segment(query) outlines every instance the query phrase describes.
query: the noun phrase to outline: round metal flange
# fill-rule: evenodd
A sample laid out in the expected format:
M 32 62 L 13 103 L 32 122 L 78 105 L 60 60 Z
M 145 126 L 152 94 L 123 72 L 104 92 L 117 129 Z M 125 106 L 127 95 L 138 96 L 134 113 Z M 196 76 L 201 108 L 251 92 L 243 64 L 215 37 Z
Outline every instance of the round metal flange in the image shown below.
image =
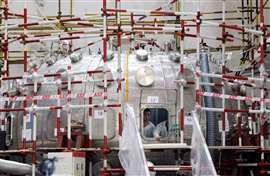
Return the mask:
M 147 51 L 143 49 L 140 49 L 136 51 L 136 58 L 141 61 L 147 61 L 148 59 L 148 52 Z
M 95 84 L 99 87 L 104 87 L 104 80 L 103 82 L 104 78 L 104 74 L 103 72 L 101 73 L 95 73 L 93 77 L 95 81 L 98 80 L 103 80 L 101 81 L 95 82 Z M 107 80 L 112 80 L 113 78 L 112 72 L 110 71 L 106 73 L 107 75 Z M 99 66 L 101 67 L 96 68 L 96 70 L 103 70 L 103 66 Z M 107 86 L 110 86 L 111 84 L 111 82 L 107 82 Z
M 70 55 L 70 59 L 73 64 L 79 62 L 81 59 L 82 61 L 82 54 L 80 53 L 74 53 Z
M 155 77 L 155 74 L 153 68 L 148 66 L 144 66 L 140 68 L 139 68 L 136 73 L 135 78 L 136 78 L 136 82 L 141 86 L 147 87 L 153 85 Z

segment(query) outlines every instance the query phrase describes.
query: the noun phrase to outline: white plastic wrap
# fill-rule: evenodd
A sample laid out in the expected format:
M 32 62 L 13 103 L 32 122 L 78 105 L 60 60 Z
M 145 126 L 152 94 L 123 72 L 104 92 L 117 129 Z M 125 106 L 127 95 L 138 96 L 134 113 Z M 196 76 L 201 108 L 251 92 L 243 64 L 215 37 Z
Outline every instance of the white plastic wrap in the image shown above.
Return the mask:
M 126 173 L 125 175 L 128 176 L 150 176 L 149 169 L 148 171 L 147 163 L 144 152 L 140 134 L 136 123 L 135 114 L 133 108 L 128 105 L 126 107 L 126 112 L 124 116 L 124 123 L 122 137 L 121 137 L 119 142 L 120 148 L 120 150 L 118 154 L 120 162 Z
M 217 176 L 217 174 L 209 151 L 199 124 L 196 112 L 193 112 L 193 125 L 192 144 L 191 157 L 192 171 L 192 175 L 195 176 Z

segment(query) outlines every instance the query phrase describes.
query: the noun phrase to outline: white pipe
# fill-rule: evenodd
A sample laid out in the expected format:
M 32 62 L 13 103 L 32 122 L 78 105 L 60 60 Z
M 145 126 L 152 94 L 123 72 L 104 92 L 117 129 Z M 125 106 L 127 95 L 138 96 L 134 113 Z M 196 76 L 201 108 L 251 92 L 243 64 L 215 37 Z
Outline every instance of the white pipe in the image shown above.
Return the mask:
M 250 33 L 256 35 L 263 35 L 263 32 L 251 29 L 243 27 L 244 31 L 248 33 Z M 216 26 L 220 26 L 220 24 L 215 22 L 209 21 L 204 21 L 203 19 L 202 23 L 205 24 Z
M 182 143 L 158 143 L 156 144 L 143 144 L 143 148 L 146 149 L 175 149 L 179 148 L 179 149 L 183 148 L 187 149 L 192 147 L 187 145 L 188 144 Z
M 201 75 L 199 76 L 205 76 L 209 77 L 222 79 L 223 77 L 223 75 L 219 74 L 210 73 L 206 73 L 200 72 Z M 262 81 L 270 82 L 270 79 L 265 79 L 261 77 L 246 77 L 248 80 L 245 81 L 257 81 L 264 82 Z M 235 78 L 234 80 L 236 80 Z
M 103 50 L 104 64 L 103 68 L 104 80 L 104 106 L 107 106 L 108 102 L 107 97 L 107 76 L 106 72 L 107 66 L 106 60 L 107 48 L 107 15 L 105 9 L 106 11 L 107 5 L 107 0 L 104 0 L 103 3 L 103 8 L 105 8 L 103 12 L 103 46 Z M 103 128 L 104 138 L 104 143 L 106 139 L 107 140 L 108 140 L 107 135 L 108 137 L 107 120 L 107 109 L 104 107 L 103 111 L 104 113 L 103 125 L 104 129 Z M 107 159 L 105 156 L 103 163 L 103 167 L 106 168 L 108 167 Z M 106 146 L 105 146 L 103 147 L 108 147 Z
M 32 169 L 31 165 L 17 162 L 13 161 L 6 160 L 2 159 L 0 159 L 0 171 L 8 174 L 17 175 L 28 175 L 32 174 Z
M 32 141 L 33 139 L 32 144 L 35 145 L 36 145 L 37 131 L 37 115 L 36 117 L 35 112 L 32 112 L 33 116 L 33 137 Z M 32 164 L 32 176 L 35 176 L 36 172 L 36 166 L 35 162 L 36 162 L 35 160 Z M 37 83 L 38 83 L 36 78 L 35 80 L 34 78 L 34 93 L 36 96 L 38 87 Z M 36 103 L 33 103 L 34 108 L 36 105 Z M 36 154 L 35 152 L 37 151 L 34 151 L 33 155 L 37 155 Z M 29 114 L 31 114 L 30 112 Z
M 131 9 L 125 9 L 125 11 L 129 13 L 133 13 L 146 14 L 146 15 L 158 13 L 158 11 L 141 10 Z M 184 11 L 180 12 L 175 12 L 169 11 L 172 13 L 176 16 L 192 16 L 196 15 L 196 12 L 182 12 Z

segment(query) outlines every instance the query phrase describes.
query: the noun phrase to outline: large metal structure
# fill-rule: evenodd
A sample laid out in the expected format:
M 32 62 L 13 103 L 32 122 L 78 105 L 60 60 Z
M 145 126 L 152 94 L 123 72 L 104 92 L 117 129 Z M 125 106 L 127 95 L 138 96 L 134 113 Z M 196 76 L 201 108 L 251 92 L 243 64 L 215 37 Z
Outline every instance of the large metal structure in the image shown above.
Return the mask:
M 11 160 L 17 161 L 21 158 L 32 166 L 32 175 L 39 175 L 37 164 L 44 158 L 40 154 L 58 151 L 82 151 L 87 153 L 86 159 L 92 174 L 101 175 L 120 174 L 124 173 L 117 158 L 118 143 L 122 133 L 126 102 L 133 107 L 148 160 L 155 164 L 148 169 L 170 175 L 182 174 L 190 176 L 192 168 L 190 161 L 192 126 L 189 120 L 193 109 L 200 115 L 200 124 L 203 131 L 218 174 L 223 175 L 266 175 L 270 173 L 269 168 L 268 113 L 269 95 L 268 50 L 270 34 L 268 28 L 266 12 L 268 0 L 241 1 L 241 24 L 228 21 L 240 19 L 236 18 L 227 18 L 228 14 L 239 14 L 239 12 L 226 10 L 229 2 L 224 0 L 220 1 L 221 11 L 209 12 L 201 11 L 199 3 L 196 11 L 183 11 L 184 1 L 173 0 L 153 10 L 123 9 L 120 0 L 115 0 L 115 7 L 109 7 L 106 0 L 102 1 L 101 13 L 77 17 L 73 15 L 72 0 L 70 16 L 61 15 L 61 0 L 57 17 L 40 17 L 29 14 L 26 4 L 21 14 L 10 12 L 8 0 L 2 0 L 1 48 L 3 53 L 3 64 L 1 80 L 1 130 L 6 141 L 1 143 L 1 154 L 10 156 Z M 143 135 L 144 120 L 143 115 L 145 109 L 149 109 L 162 119 L 168 121 L 169 136 L 160 139 L 148 138 Z M 11 61 L 12 52 L 9 47 L 13 42 L 23 45 L 22 60 Z M 9 71 L 12 62 L 23 65 L 23 75 L 13 76 Z M 221 31 L 216 36 L 204 32 L 205 27 Z M 158 40 L 156 36 L 173 37 L 166 42 Z M 21 173 L 29 172 L 30 165 L 22 165 Z M 191 39 L 195 48 L 190 49 L 185 48 Z M 88 42 L 85 46 L 76 45 L 76 40 Z M 89 49 L 99 44 L 103 47 L 98 51 Z M 222 18 L 214 19 L 205 16 L 219 14 Z M 9 168 L 1 167 L 5 173 L 12 174 Z M 10 162 L 10 166 L 17 167 L 21 163 Z M 19 19 L 14 24 L 9 22 L 15 17 Z M 239 47 L 229 47 L 231 43 L 237 43 Z M 161 120 L 154 119 L 157 126 Z M 241 54 L 231 54 L 234 50 Z M 214 40 L 216 47 L 211 46 Z M 39 45 L 43 50 L 36 49 Z M 233 152 L 235 155 L 226 155 Z M 5 164 L 10 161 L 1 161 Z

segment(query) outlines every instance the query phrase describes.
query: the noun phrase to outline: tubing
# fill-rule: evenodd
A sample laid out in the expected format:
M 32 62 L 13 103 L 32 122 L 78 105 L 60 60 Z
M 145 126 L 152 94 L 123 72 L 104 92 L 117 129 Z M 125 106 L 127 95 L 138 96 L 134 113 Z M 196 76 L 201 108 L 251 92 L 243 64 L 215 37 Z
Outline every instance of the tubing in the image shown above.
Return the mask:
M 216 113 L 211 111 L 207 111 L 206 113 L 207 125 L 207 139 L 206 137 L 207 144 L 211 146 L 215 146 L 216 144 L 217 125 Z M 200 54 L 201 68 L 202 71 L 208 73 L 210 73 L 209 63 L 208 58 L 208 54 L 206 51 L 202 50 Z M 211 97 L 204 97 L 204 102 L 206 107 L 209 108 L 213 108 L 215 107 L 214 103 L 214 99 Z M 211 86 L 209 86 L 205 85 L 204 87 L 203 85 L 203 89 L 208 92 L 213 92 L 213 90 Z M 212 81 L 210 78 L 206 77 L 201 77 L 202 81 L 207 83 L 211 83 Z M 213 161 L 215 157 L 212 152 L 211 156 L 212 154 Z

